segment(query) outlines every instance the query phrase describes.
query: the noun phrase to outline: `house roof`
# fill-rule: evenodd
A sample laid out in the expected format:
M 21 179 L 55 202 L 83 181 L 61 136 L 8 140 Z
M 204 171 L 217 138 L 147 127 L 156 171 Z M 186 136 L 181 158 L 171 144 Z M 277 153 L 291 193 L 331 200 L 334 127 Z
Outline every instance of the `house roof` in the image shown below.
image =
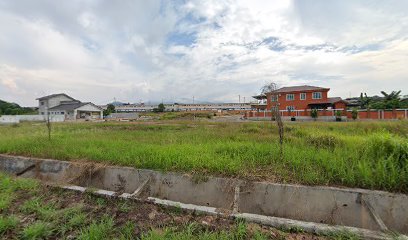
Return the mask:
M 295 86 L 287 87 L 283 87 L 271 92 L 272 93 L 278 93 L 295 92 L 307 91 L 322 90 L 330 90 L 330 88 L 325 88 L 313 86 L 305 85 L 301 85 L 303 86 Z
M 328 102 L 331 103 L 344 102 L 348 103 L 340 97 L 331 97 L 333 98 L 328 98 Z
M 62 95 L 67 97 L 68 98 L 72 99 L 73 100 L 77 100 L 73 98 L 64 93 L 59 93 L 57 94 L 53 94 L 38 98 L 35 100 L 44 100 L 52 98 L 58 96 Z
M 347 103 L 348 102 L 344 100 L 340 97 L 331 97 L 333 98 L 328 98 L 327 101 L 321 101 L 311 102 L 307 105 L 316 105 L 329 104 L 333 104 L 339 102 L 343 102 Z
M 268 97 L 264 94 L 259 94 L 261 95 L 251 96 L 254 98 L 260 100 L 265 99 Z
M 54 110 L 61 111 L 69 111 L 74 110 L 81 107 L 89 104 L 96 107 L 97 108 L 101 110 L 103 110 L 103 109 L 90 102 L 74 102 L 70 103 L 64 103 L 54 107 L 50 108 L 49 111 L 56 111 Z

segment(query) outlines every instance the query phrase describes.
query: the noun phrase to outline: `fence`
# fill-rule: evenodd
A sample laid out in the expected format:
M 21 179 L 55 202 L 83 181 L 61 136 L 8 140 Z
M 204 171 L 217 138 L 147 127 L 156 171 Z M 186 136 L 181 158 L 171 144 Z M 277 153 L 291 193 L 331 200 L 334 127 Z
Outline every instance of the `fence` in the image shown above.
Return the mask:
M 358 119 L 374 119 L 408 119 L 408 109 L 383 110 L 379 110 L 371 109 L 373 110 L 365 109 L 357 110 L 357 115 Z M 340 111 L 342 118 L 352 119 L 352 110 L 338 109 L 318 109 L 318 119 L 325 120 L 335 120 L 336 112 Z M 280 110 L 280 115 L 285 119 L 294 117 L 300 120 L 311 120 L 311 109 L 305 109 L 303 110 L 294 110 L 290 111 L 286 110 Z M 246 111 L 244 117 L 251 119 L 254 118 L 272 118 L 272 113 L 268 109 L 263 111 Z
M 4 116 L 0 116 L 0 123 L 19 123 L 22 121 L 46 121 L 47 119 L 46 115 L 2 115 Z M 65 121 L 65 116 L 63 115 L 57 115 L 53 116 L 50 116 L 50 121 L 53 122 L 61 122 Z

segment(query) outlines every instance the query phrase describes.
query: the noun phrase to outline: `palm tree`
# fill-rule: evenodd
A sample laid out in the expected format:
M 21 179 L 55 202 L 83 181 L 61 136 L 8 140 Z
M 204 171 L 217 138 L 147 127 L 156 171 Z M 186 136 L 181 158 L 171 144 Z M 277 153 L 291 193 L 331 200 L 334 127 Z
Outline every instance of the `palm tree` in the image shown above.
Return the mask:
M 400 106 L 400 98 L 401 90 L 399 91 L 392 91 L 392 92 L 388 94 L 382 90 L 381 93 L 384 97 L 384 101 L 385 105 L 386 108 L 390 108 L 394 110 Z
M 371 98 L 367 96 L 367 95 L 365 92 L 363 96 L 363 93 L 361 93 L 360 96 L 360 106 L 363 110 L 365 108 L 369 109 L 371 104 L 370 105 L 371 101 Z

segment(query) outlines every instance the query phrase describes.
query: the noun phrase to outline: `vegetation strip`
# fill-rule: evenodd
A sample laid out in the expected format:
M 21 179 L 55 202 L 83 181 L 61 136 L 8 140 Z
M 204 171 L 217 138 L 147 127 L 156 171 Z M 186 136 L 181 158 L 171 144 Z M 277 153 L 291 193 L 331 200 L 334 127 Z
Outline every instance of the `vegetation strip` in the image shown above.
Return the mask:
M 265 180 L 277 182 L 299 183 L 310 185 L 327 185 L 356 187 L 408 193 L 408 121 L 382 122 L 320 123 L 304 123 L 286 124 L 283 157 L 279 156 L 279 138 L 277 128 L 271 122 L 241 123 L 226 123 L 170 121 L 151 123 L 103 123 L 53 124 L 52 139 L 48 141 L 46 127 L 42 124 L 27 123 L 11 126 L 0 126 L 0 153 L 64 160 L 85 160 L 132 167 L 171 171 L 187 172 L 203 176 L 207 174 L 238 177 L 253 180 Z
M 290 228 L 279 230 L 273 228 L 245 222 L 242 218 L 235 221 L 218 216 L 211 216 L 194 212 L 187 212 L 178 207 L 165 208 L 152 204 L 108 197 L 98 197 L 87 191 L 80 193 L 42 185 L 33 180 L 25 179 L 17 179 L 0 173 L 0 238 L 13 239 L 144 239 L 277 239 L 357 239 L 356 235 L 346 232 L 340 232 L 325 236 L 304 233 L 302 229 L 296 228 Z

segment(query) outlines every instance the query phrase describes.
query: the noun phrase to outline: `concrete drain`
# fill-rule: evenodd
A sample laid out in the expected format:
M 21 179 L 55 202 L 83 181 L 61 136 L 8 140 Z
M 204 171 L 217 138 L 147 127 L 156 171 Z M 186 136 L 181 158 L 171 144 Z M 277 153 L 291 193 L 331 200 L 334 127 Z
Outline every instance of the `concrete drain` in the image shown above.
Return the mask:
M 360 189 L 325 187 L 318 187 L 262 182 L 250 182 L 234 179 L 211 177 L 199 181 L 190 176 L 173 173 L 163 173 L 156 171 L 123 167 L 106 166 L 99 164 L 88 163 L 84 164 L 62 161 L 19 157 L 0 154 L 0 170 L 23 177 L 34 178 L 58 185 L 64 188 L 82 192 L 91 188 L 95 194 L 125 198 L 131 198 L 163 205 L 173 206 L 213 214 L 218 214 L 228 217 L 238 217 L 246 220 L 276 227 L 299 227 L 308 232 L 323 233 L 342 231 L 347 231 L 355 233 L 365 238 L 384 239 L 389 237 L 388 231 L 393 231 L 408 235 L 408 196 L 404 194 L 397 194 L 381 191 L 375 191 Z

